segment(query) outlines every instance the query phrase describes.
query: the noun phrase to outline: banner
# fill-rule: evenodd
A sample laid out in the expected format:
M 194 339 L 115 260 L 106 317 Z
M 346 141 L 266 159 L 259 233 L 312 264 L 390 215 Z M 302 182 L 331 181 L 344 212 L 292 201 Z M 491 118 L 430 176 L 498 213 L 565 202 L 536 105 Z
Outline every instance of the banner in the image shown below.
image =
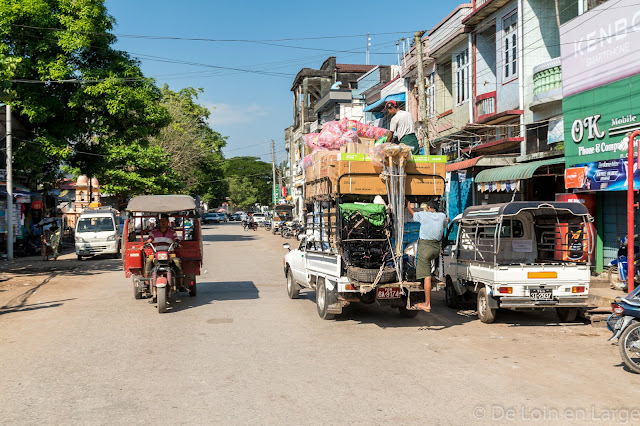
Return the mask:
M 619 191 L 627 189 L 627 159 L 614 159 L 589 163 L 570 168 L 565 170 L 565 188 L 590 191 Z M 634 188 L 640 188 L 640 171 L 637 170 L 636 162 L 634 160 Z

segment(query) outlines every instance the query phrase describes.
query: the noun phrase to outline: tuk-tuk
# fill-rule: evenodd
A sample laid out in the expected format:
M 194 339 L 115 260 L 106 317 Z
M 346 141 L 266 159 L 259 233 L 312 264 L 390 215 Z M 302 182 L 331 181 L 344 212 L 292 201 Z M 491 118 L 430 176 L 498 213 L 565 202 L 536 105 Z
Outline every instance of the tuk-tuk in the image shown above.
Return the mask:
M 203 257 L 201 226 L 196 202 L 192 197 L 185 195 L 151 195 L 134 197 L 126 207 L 127 215 L 123 229 L 124 250 L 122 259 L 126 278 L 133 278 L 133 290 L 135 299 L 150 297 L 157 303 L 159 312 L 166 312 L 169 299 L 180 291 L 188 291 L 191 297 L 197 294 L 196 278 L 200 273 Z M 180 243 L 172 244 L 166 254 L 158 252 L 148 240 L 163 213 L 169 216 L 169 228 L 176 233 Z M 145 263 L 150 255 L 156 264 L 152 273 L 145 277 Z M 181 264 L 180 268 L 171 268 L 173 257 L 179 258 Z M 157 267 L 164 262 L 167 267 Z

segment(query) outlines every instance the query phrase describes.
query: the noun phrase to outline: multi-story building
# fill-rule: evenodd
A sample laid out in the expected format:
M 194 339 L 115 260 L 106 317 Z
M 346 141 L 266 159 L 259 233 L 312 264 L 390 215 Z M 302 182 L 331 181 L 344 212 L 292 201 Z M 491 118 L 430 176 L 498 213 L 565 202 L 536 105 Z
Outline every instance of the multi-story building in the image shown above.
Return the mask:
M 640 45 L 640 4 L 635 0 L 607 1 L 561 26 L 560 34 L 563 99 L 562 105 L 564 120 L 565 185 L 568 190 L 575 193 L 576 198 L 591 206 L 596 228 L 596 269 L 599 273 L 617 254 L 620 240 L 627 235 L 627 208 L 626 191 L 629 181 L 627 174 L 630 167 L 627 160 L 629 144 L 627 137 L 629 132 L 640 130 L 640 107 L 636 104 L 640 96 L 640 55 L 636 46 Z M 640 171 L 632 166 L 634 188 L 640 188 Z M 638 209 L 634 209 L 636 225 L 640 220 Z M 585 6 L 596 6 L 590 2 Z

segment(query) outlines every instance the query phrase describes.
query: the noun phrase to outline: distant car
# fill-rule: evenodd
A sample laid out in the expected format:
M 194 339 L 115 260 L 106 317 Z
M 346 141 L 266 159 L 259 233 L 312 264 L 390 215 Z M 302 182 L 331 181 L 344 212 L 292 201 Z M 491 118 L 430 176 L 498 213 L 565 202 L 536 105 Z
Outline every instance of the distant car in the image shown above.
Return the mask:
M 217 213 L 206 213 L 201 216 L 201 221 L 203 224 L 214 223 L 219 223 L 220 221 Z
M 254 214 L 253 215 L 253 220 L 258 223 L 262 223 L 266 221 L 266 217 L 265 214 L 261 213 L 256 213 Z
M 233 213 L 235 214 L 230 215 L 229 220 L 230 221 L 241 221 L 241 214 L 237 213 Z
M 227 214 L 223 212 L 219 212 L 218 215 L 220 222 L 228 222 L 229 220 Z

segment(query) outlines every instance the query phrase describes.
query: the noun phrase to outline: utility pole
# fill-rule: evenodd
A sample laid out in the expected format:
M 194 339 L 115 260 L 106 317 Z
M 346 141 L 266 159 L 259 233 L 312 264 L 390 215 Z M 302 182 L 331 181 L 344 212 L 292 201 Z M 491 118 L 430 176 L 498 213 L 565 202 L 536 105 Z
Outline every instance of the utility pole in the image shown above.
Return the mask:
M 418 31 L 414 33 L 414 41 L 416 46 L 417 60 L 417 73 L 419 113 L 419 119 L 422 124 L 423 132 L 423 137 L 422 141 L 425 150 L 424 154 L 429 156 L 428 130 L 426 108 L 425 82 L 424 73 L 422 51 L 422 37 L 426 31 Z
M 6 213 L 7 239 L 7 256 L 8 260 L 13 259 L 13 195 L 12 172 L 12 131 L 11 108 L 9 104 L 5 104 L 6 124 L 6 178 L 7 204 Z
M 365 64 L 368 65 L 369 65 L 370 55 L 370 48 L 371 44 L 370 42 L 371 40 L 370 35 L 371 34 L 367 33 L 367 38 L 366 53 L 366 57 Z
M 272 182 L 273 186 L 272 191 L 272 200 L 274 205 L 275 205 L 277 201 L 276 196 L 276 180 L 275 163 L 276 159 L 275 154 L 275 144 L 273 138 L 271 141 L 271 146 L 272 168 Z

